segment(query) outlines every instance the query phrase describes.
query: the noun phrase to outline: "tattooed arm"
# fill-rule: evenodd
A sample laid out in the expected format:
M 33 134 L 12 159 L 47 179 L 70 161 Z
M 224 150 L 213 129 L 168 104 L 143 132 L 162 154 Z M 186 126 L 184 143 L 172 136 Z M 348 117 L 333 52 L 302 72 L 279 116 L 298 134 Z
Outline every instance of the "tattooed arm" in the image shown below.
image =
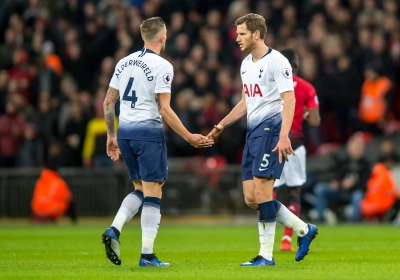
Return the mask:
M 104 113 L 104 117 L 106 122 L 107 130 L 107 134 L 111 136 L 115 134 L 114 130 L 115 110 L 115 104 L 117 101 L 119 97 L 119 91 L 111 87 L 109 87 L 103 104 Z
M 160 98 L 160 93 L 156 93 L 155 96 L 155 101 L 158 109 L 160 112 L 161 107 Z
M 109 87 L 103 104 L 104 114 L 107 130 L 107 155 L 114 161 L 118 160 L 120 154 L 117 141 L 114 130 L 115 110 L 115 104 L 119 97 L 119 91 L 111 87 Z

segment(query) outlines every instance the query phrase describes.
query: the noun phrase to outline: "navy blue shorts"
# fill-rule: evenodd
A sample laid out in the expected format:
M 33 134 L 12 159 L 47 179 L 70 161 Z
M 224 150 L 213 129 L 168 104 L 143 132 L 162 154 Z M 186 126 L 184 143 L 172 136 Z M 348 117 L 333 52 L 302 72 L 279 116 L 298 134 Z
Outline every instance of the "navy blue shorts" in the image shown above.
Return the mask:
M 162 182 L 166 180 L 168 176 L 167 156 L 166 143 L 164 142 L 154 142 L 138 140 L 129 140 L 119 139 L 118 144 L 128 170 L 129 178 L 131 180 L 136 180 L 140 179 L 147 182 Z
M 261 136 L 258 137 L 247 139 L 244 149 L 243 153 L 242 164 L 242 180 L 252 180 L 254 176 L 259 176 L 261 177 L 279 179 L 281 176 L 284 165 L 284 157 L 282 163 L 279 164 L 278 151 L 272 152 L 279 140 L 279 136 Z

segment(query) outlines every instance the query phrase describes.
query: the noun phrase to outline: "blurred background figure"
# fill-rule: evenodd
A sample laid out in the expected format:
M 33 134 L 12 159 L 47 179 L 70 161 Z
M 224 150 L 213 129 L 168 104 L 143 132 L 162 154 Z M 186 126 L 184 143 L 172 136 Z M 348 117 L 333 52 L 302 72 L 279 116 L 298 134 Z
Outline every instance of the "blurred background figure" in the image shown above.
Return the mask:
M 394 163 L 393 159 L 389 156 L 385 156 L 373 167 L 371 176 L 368 181 L 365 196 L 360 205 L 362 216 L 367 220 L 371 220 L 376 219 L 382 221 L 385 215 L 394 205 L 399 196 L 394 179 L 390 171 Z
M 17 163 L 17 167 L 28 167 L 30 168 L 41 167 L 44 157 L 44 144 L 42 140 L 38 135 L 37 126 L 33 123 L 26 123 L 24 131 L 24 136 L 22 144 L 18 154 Z
M 7 101 L 5 108 L 5 114 L 0 116 L 0 167 L 15 167 L 17 158 L 19 151 L 23 138 L 25 124 L 24 120 L 20 114 L 19 114 L 17 106 L 11 101 Z
M 348 220 L 355 222 L 360 221 L 361 216 L 360 209 L 360 202 L 363 198 L 366 189 L 366 185 L 370 175 L 371 169 L 369 161 L 364 157 L 364 142 L 362 136 L 359 134 L 355 134 L 349 141 L 347 145 L 346 154 L 342 157 L 335 157 L 333 165 L 331 168 L 336 174 L 331 182 L 320 182 L 316 184 L 314 192 L 316 199 L 315 207 L 318 214 L 318 219 L 321 223 L 325 221 L 324 213 L 328 206 L 333 210 L 337 210 L 341 204 L 351 203 L 352 212 Z
M 68 121 L 67 121 L 63 137 L 65 138 L 65 143 L 63 149 L 63 156 L 66 160 L 64 167 L 82 167 L 83 165 L 82 155 L 87 126 L 88 122 L 87 117 L 82 110 L 82 106 L 77 102 L 73 102 L 70 107 L 71 115 Z
M 46 168 L 42 171 L 40 176 L 36 183 L 31 203 L 32 213 L 33 213 L 31 217 L 32 221 L 43 222 L 57 222 L 66 212 L 70 217 L 72 222 L 76 224 L 77 218 L 74 207 L 72 194 L 63 178 L 58 174 L 57 170 L 62 164 L 62 158 L 60 157 L 61 151 L 61 145 L 56 141 L 51 141 L 48 154 L 49 155 L 48 164 L 48 168 Z
M 104 118 L 103 103 L 105 92 L 99 92 L 97 100 L 95 104 L 95 112 L 96 116 L 89 121 L 86 130 L 86 134 L 83 146 L 83 161 L 85 167 L 110 168 L 113 166 L 113 163 L 106 153 L 107 131 L 106 124 Z M 117 128 L 118 123 L 116 118 L 115 120 L 114 127 Z
M 382 75 L 382 70 L 383 66 L 377 60 L 376 62 L 372 62 L 367 65 L 364 72 L 365 80 L 362 87 L 360 104 L 359 105 L 359 110 L 360 130 L 362 131 L 369 132 L 376 136 L 383 135 L 383 132 L 386 120 L 392 106 L 392 96 L 391 92 L 392 88 L 392 82 L 386 76 Z

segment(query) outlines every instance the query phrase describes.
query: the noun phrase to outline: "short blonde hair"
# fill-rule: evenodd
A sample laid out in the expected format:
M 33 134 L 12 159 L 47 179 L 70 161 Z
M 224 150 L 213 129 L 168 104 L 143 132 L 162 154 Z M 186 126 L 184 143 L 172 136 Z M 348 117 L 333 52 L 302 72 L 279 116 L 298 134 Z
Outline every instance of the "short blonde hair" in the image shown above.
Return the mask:
M 158 17 L 153 17 L 147 19 L 143 21 L 140 27 L 141 34 L 144 41 L 150 41 L 154 40 L 157 34 L 165 27 L 165 23 L 162 18 Z
M 246 23 L 246 26 L 248 30 L 252 33 L 253 33 L 257 30 L 259 30 L 260 34 L 260 38 L 263 39 L 265 38 L 267 32 L 267 28 L 265 20 L 263 16 L 257 14 L 251 13 L 241 17 L 235 21 L 235 25 L 237 26 Z

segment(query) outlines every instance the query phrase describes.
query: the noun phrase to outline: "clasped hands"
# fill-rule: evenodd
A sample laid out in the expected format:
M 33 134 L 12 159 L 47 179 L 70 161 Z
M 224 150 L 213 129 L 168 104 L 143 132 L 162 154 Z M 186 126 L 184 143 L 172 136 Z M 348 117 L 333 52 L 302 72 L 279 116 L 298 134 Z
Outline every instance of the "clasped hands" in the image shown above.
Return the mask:
M 291 146 L 291 144 L 290 140 L 288 136 L 280 136 L 277 144 L 273 150 L 271 151 L 273 152 L 278 151 L 278 155 L 279 163 L 282 163 L 282 158 L 286 159 L 285 160 L 285 161 L 289 161 L 288 157 L 291 153 L 295 157 L 295 153 Z M 210 139 L 214 139 L 220 135 L 223 131 L 224 129 L 224 125 L 220 124 L 216 125 L 215 125 L 213 129 L 207 136 Z

